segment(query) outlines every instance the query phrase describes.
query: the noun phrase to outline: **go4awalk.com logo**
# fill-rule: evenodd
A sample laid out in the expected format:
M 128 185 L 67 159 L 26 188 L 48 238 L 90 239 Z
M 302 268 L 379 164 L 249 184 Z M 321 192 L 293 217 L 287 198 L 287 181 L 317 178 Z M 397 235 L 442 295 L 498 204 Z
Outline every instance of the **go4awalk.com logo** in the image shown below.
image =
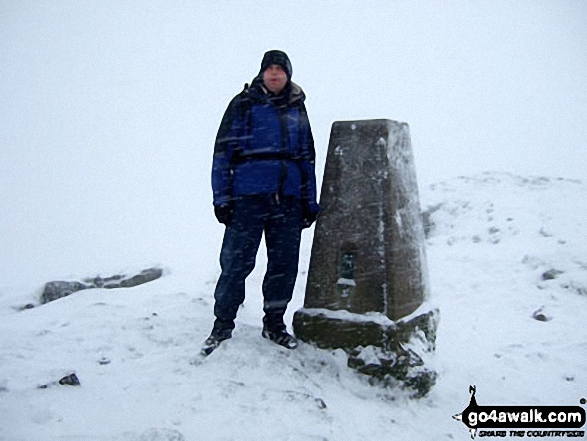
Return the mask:
M 463 422 L 469 429 L 472 440 L 478 435 L 482 437 L 527 437 L 531 438 L 562 437 L 585 437 L 585 432 L 581 429 L 586 421 L 586 412 L 581 406 L 507 406 L 491 405 L 479 406 L 475 399 L 476 387 L 470 386 L 471 399 L 469 405 L 462 413 L 452 416 L 457 420 Z M 581 399 L 581 404 L 585 404 L 587 400 Z

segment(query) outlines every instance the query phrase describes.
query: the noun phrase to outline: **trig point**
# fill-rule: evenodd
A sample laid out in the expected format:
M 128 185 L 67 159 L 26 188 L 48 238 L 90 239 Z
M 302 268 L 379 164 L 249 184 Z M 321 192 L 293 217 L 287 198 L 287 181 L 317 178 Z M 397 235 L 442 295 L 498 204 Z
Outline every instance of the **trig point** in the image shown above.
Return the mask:
M 366 120 L 361 121 L 335 122 L 332 127 L 320 200 L 323 211 L 317 222 L 311 256 L 304 307 L 294 314 L 294 331 L 299 338 L 323 348 L 342 348 L 350 355 L 348 364 L 389 384 L 401 384 L 415 389 L 417 397 L 425 394 L 434 382 L 435 374 L 424 367 L 423 355 L 406 349 L 414 337 L 422 341 L 427 352 L 434 348 L 437 311 L 429 306 L 425 244 L 414 163 L 408 124 L 388 120 Z M 380 354 L 375 359 L 366 353 Z M 412 372 L 418 364 L 418 374 Z

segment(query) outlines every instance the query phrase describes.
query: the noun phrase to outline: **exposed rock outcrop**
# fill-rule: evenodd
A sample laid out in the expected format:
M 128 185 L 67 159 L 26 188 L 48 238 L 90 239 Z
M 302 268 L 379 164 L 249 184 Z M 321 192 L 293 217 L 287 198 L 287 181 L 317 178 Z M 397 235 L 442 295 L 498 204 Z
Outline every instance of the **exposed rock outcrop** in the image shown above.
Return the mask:
M 114 288 L 127 288 L 136 286 L 150 282 L 160 278 L 163 274 L 163 269 L 155 267 L 146 269 L 135 275 L 115 275 L 104 278 L 100 276 L 92 278 L 87 278 L 80 281 L 53 281 L 46 283 L 40 299 L 40 304 L 45 304 L 58 299 L 65 297 L 82 290 L 97 288 L 113 289 Z

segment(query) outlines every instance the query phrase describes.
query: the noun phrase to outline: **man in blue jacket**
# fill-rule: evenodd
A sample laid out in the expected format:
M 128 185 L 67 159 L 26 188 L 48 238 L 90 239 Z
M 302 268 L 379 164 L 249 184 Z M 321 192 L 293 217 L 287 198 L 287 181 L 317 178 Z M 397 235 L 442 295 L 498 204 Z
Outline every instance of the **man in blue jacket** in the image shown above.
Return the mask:
M 202 347 L 202 353 L 207 356 L 223 341 L 231 337 L 237 312 L 245 297 L 245 280 L 254 268 L 256 255 L 264 232 L 268 261 L 262 288 L 264 299 L 263 337 L 290 349 L 297 347 L 297 340 L 287 332 L 283 319 L 288 304 L 291 300 L 298 269 L 301 229 L 311 226 L 321 209 L 316 201 L 315 154 L 312 134 L 304 103 L 305 95 L 301 88 L 291 81 L 292 67 L 288 56 L 282 51 L 273 50 L 264 54 L 260 71 L 251 84 L 231 101 L 222 120 L 215 143 L 212 176 L 215 215 L 226 227 L 220 258 L 222 272 L 216 286 L 214 313 L 216 318 L 211 334 Z

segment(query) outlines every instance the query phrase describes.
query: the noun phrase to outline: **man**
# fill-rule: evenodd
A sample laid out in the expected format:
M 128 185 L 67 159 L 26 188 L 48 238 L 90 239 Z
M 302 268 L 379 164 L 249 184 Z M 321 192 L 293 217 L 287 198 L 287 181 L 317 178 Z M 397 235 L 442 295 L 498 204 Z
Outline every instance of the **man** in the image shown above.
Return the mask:
M 262 288 L 264 299 L 263 337 L 290 349 L 297 347 L 297 340 L 287 332 L 283 319 L 288 304 L 291 300 L 298 269 L 301 229 L 311 226 L 321 209 L 316 201 L 315 154 L 311 130 L 304 103 L 305 95 L 301 88 L 291 81 L 292 67 L 288 56 L 282 51 L 272 50 L 264 54 L 260 71 L 251 84 L 232 100 L 222 120 L 215 143 L 212 176 L 215 216 L 226 226 L 220 258 L 222 272 L 216 286 L 214 313 L 216 317 L 212 331 L 202 348 L 202 354 L 208 355 L 223 341 L 231 337 L 237 312 L 245 297 L 245 280 L 254 268 L 256 256 L 263 232 L 266 240 L 268 262 Z

